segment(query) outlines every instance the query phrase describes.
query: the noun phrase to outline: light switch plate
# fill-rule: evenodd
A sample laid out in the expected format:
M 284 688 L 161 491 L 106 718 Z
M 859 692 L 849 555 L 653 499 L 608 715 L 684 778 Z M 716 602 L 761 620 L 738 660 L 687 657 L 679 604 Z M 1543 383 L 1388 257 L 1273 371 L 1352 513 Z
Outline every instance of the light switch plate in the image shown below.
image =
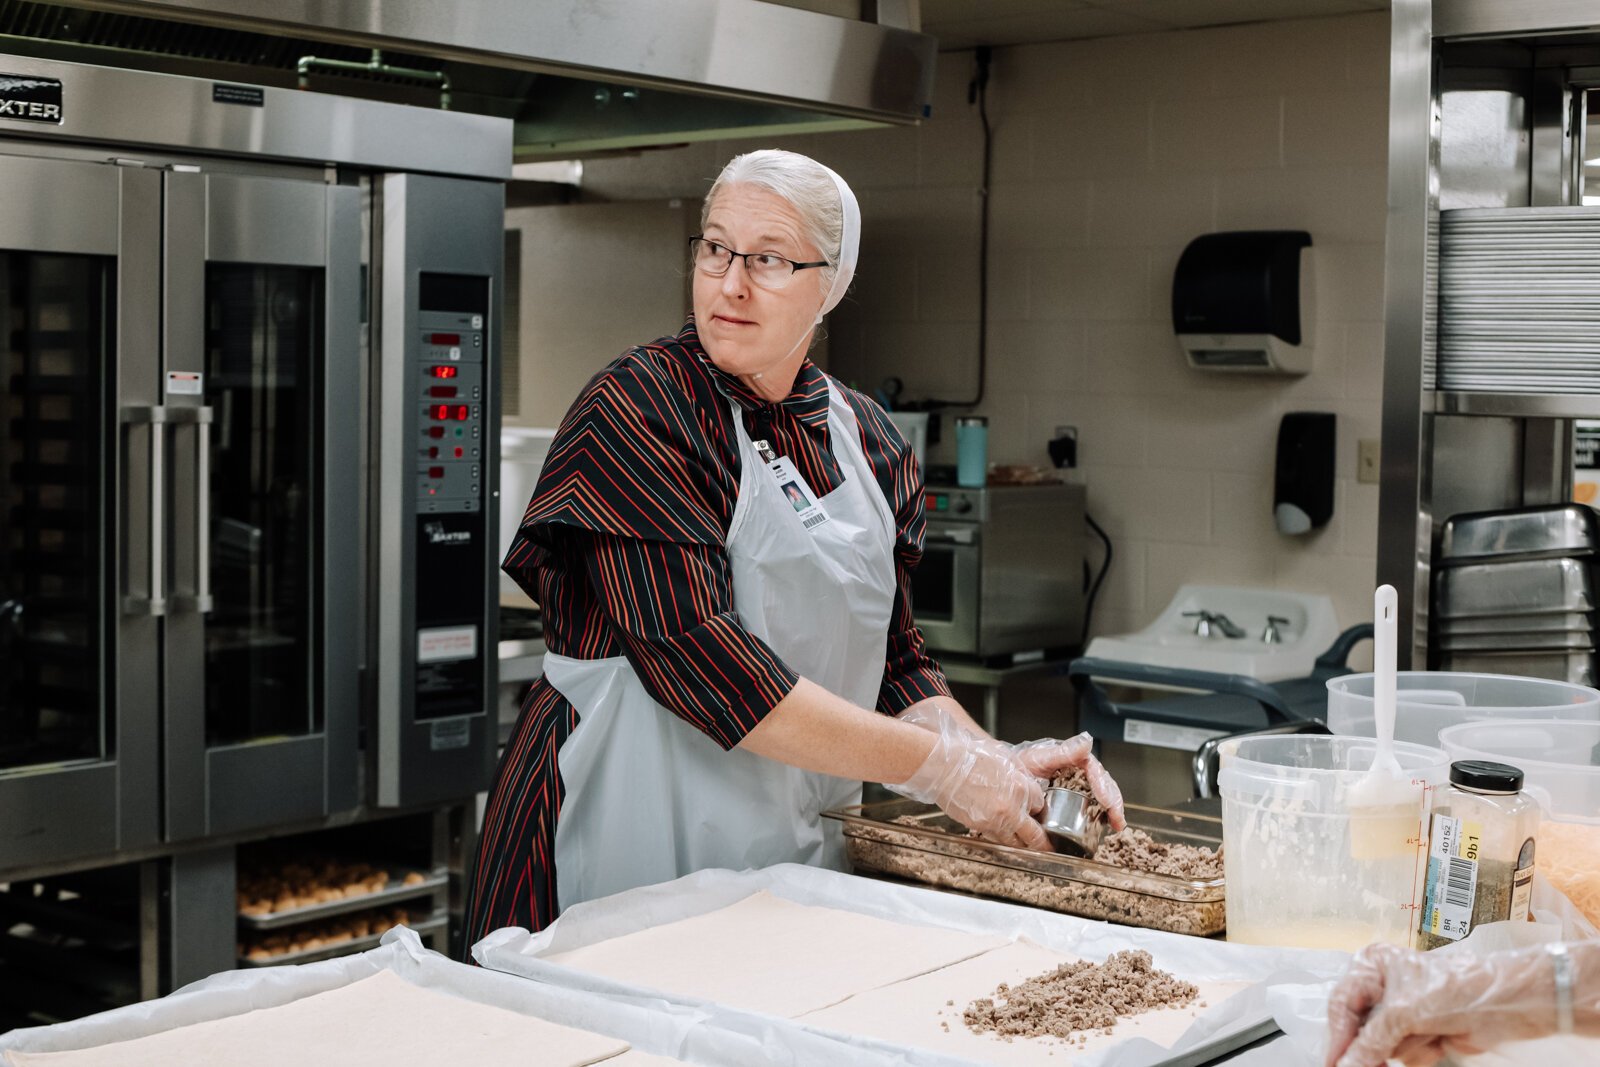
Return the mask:
M 1378 483 L 1380 479 L 1381 463 L 1381 441 L 1376 439 L 1363 439 L 1358 442 L 1357 481 L 1361 483 Z

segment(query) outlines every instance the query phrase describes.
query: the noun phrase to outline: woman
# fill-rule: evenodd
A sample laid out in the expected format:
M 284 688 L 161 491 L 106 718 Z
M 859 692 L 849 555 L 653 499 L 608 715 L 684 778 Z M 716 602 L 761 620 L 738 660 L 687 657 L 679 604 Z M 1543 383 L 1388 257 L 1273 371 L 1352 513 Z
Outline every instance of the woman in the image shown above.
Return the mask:
M 1380 1067 L 1394 1059 L 1412 1067 L 1436 1064 L 1448 1054 L 1471 1054 L 1507 1042 L 1565 1033 L 1600 1036 L 1600 942 L 1557 943 L 1475 956 L 1437 951 L 1425 953 L 1377 943 L 1360 951 L 1330 998 L 1328 1013 L 1330 1039 L 1326 1067 Z
M 819 812 L 858 801 L 861 780 L 879 781 L 942 809 L 995 840 L 1046 850 L 1037 777 L 1083 765 L 1120 826 L 1120 795 L 1090 753 L 1088 737 L 1014 747 L 988 738 L 955 701 L 912 620 L 908 576 L 919 557 L 924 528 L 921 476 L 903 438 L 876 405 L 830 378 L 805 357 L 816 327 L 841 298 L 852 276 L 860 231 L 856 201 L 840 177 L 804 155 L 761 150 L 731 160 L 708 193 L 693 251 L 693 316 L 680 333 L 629 351 L 592 379 L 563 421 L 504 567 L 545 609 L 548 656 L 511 736 L 487 805 L 466 926 L 467 945 L 498 926 L 542 927 L 575 902 L 713 867 L 746 868 L 793 861 L 843 867 L 843 840 Z

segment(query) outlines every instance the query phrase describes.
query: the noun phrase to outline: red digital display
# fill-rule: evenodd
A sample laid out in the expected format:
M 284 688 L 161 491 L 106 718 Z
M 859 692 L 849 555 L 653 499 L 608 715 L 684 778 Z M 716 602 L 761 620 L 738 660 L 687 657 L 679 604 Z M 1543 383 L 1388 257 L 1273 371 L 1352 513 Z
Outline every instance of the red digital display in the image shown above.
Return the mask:
M 428 475 L 430 478 L 437 479 L 444 477 L 444 468 L 440 466 L 434 466 L 429 468 Z
M 442 438 L 445 433 L 445 428 L 441 426 L 433 426 L 428 428 L 429 436 L 433 438 Z
M 455 366 L 445 365 L 433 365 L 428 368 L 429 375 L 435 378 L 442 379 L 452 379 L 458 376 L 459 368 Z
M 434 345 L 447 345 L 452 346 L 460 344 L 460 335 L 449 333 L 432 333 L 429 338 L 429 342 Z
M 457 396 L 457 387 L 451 386 L 432 386 L 429 391 L 429 396 L 437 398 L 452 398 Z
M 466 421 L 470 416 L 470 406 L 464 405 L 435 404 L 431 406 L 429 410 L 432 418 L 436 421 Z

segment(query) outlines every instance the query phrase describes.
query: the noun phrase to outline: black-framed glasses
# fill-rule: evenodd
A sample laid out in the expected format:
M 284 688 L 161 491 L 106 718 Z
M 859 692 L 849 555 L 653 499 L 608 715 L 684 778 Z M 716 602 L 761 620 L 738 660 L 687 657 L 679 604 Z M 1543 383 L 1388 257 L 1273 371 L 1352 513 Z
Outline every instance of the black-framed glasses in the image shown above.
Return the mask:
M 775 290 L 787 286 L 797 271 L 828 266 L 827 261 L 798 262 L 770 253 L 739 253 L 708 239 L 701 233 L 690 238 L 691 258 L 695 268 L 708 275 L 718 277 L 725 275 L 735 258 L 743 259 L 746 273 L 752 282 L 764 288 Z

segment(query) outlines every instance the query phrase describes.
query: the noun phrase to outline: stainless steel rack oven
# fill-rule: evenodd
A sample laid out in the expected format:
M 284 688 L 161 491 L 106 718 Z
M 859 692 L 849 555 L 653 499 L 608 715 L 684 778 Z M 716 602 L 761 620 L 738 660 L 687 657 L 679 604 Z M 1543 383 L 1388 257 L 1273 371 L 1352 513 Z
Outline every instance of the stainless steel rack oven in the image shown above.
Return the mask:
M 503 183 L 509 174 L 509 124 L 502 120 L 309 93 L 0 56 L 0 126 L 0 553 L 0 875 L 292 825 L 369 805 L 398 807 L 469 796 L 485 785 L 493 760 L 496 401 Z

